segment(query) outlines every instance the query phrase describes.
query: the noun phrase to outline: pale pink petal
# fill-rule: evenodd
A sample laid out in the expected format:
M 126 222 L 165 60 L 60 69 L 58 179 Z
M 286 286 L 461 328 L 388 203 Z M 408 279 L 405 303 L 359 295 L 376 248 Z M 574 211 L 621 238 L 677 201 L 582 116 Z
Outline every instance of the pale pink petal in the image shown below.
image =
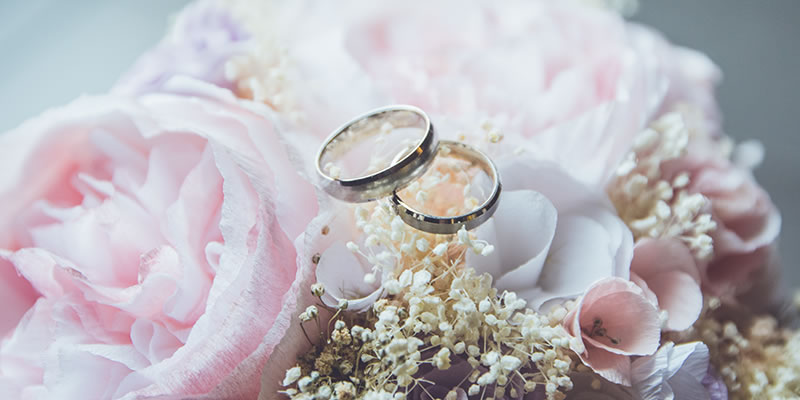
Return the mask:
M 128 356 L 133 356 L 134 351 L 129 351 L 123 354 L 121 347 L 96 345 L 85 345 L 81 346 L 65 346 L 59 350 L 55 360 L 60 366 L 57 373 L 46 372 L 44 379 L 48 389 L 48 395 L 57 398 L 72 398 L 78 396 L 89 398 L 113 398 L 119 383 L 126 376 L 132 372 L 132 368 L 140 367 L 142 364 L 127 366 L 123 360 Z
M 630 280 L 642 289 L 645 296 L 649 301 L 655 305 L 659 305 L 658 299 L 656 295 L 650 288 L 647 283 L 634 272 L 631 272 Z
M 672 330 L 682 330 L 691 326 L 700 314 L 703 304 L 703 298 L 699 283 L 700 275 L 694 258 L 687 247 L 679 241 L 674 239 L 646 239 L 639 240 L 635 248 L 631 270 L 645 282 L 644 286 L 656 295 L 658 307 L 668 312 L 667 329 Z
M 591 349 L 587 349 L 586 353 L 579 355 L 582 361 L 596 373 L 611 382 L 629 386 L 631 381 L 630 379 L 631 361 L 629 356 L 612 353 L 596 347 Z
M 2 385 L 5 390 L 21 391 L 23 387 L 42 385 L 44 367 L 41 363 L 42 354 L 46 351 L 53 341 L 54 325 L 52 305 L 47 300 L 40 298 L 20 320 L 14 331 L 4 339 L 3 347 L 0 351 L 0 367 L 1 375 L 9 380 Z
M 160 323 L 145 319 L 137 319 L 131 327 L 131 343 L 140 354 L 147 358 L 148 362 L 152 364 L 157 363 L 169 357 L 174 353 L 176 349 L 183 345 L 183 342 L 179 339 Z
M 668 318 L 666 328 L 670 330 L 680 331 L 689 328 L 697 319 L 703 307 L 703 296 L 699 284 L 688 274 L 677 271 L 655 274 L 649 282 L 649 288 L 654 292 L 658 299 L 658 304 L 660 308 L 668 312 Z
M 287 296 L 287 304 L 281 314 L 283 318 L 278 320 L 284 323 L 288 328 L 285 334 L 280 333 L 269 337 L 275 350 L 264 367 L 261 377 L 261 389 L 258 400 L 270 400 L 274 398 L 277 391 L 284 389 L 280 383 L 285 375 L 286 370 L 296 365 L 296 359 L 313 346 L 306 339 L 300 324 L 298 316 L 308 306 L 314 304 L 316 300 L 311 294 L 309 288 L 314 279 L 314 255 L 319 253 L 323 249 L 328 248 L 337 235 L 337 221 L 344 219 L 337 209 L 333 200 L 322 203 L 320 207 L 324 211 L 308 225 L 306 233 L 297 238 L 295 244 L 298 254 L 297 262 L 299 279 L 295 281 L 301 283 L 297 290 L 290 291 L 293 297 Z M 315 324 L 305 324 L 305 329 L 313 342 L 319 340 Z M 322 310 L 320 314 L 323 323 L 331 317 Z M 321 235 L 322 227 L 329 227 L 330 235 Z M 349 224 L 344 223 L 343 229 L 348 229 Z
M 581 312 L 579 320 L 581 327 L 591 327 L 594 322 L 595 318 L 601 318 L 603 325 L 607 332 L 606 337 L 594 338 L 589 338 L 584 335 L 584 339 L 611 352 L 627 355 L 642 355 L 651 354 L 657 350 L 660 337 L 660 326 L 657 308 L 644 297 L 642 290 L 632 282 L 617 278 L 609 278 L 596 283 L 588 289 L 581 307 Z M 615 338 L 619 343 L 612 343 L 609 338 Z
M 630 269 L 642 278 L 649 281 L 649 277 L 662 272 L 675 271 L 686 273 L 699 282 L 700 278 L 699 272 L 694 258 L 686 245 L 676 239 L 659 239 L 643 238 L 637 242 L 634 251 L 633 258 Z
M 3 304 L 2 315 L 0 318 L 0 338 L 4 337 L 7 333 L 12 331 L 22 317 L 34 303 L 39 295 L 32 285 L 23 277 L 19 274 L 11 262 L 6 260 L 7 255 L 4 255 L 0 250 L 0 304 Z
M 606 278 L 593 284 L 580 299 L 576 308 L 569 312 L 562 323 L 570 334 L 583 340 L 586 352 L 579 354 L 582 361 L 600 375 L 613 382 L 631 385 L 630 355 L 647 355 L 657 351 L 660 339 L 660 326 L 657 308 L 644 295 L 641 289 L 632 282 L 619 278 Z M 593 335 L 594 329 L 596 323 L 602 323 L 602 327 L 606 330 L 604 335 Z

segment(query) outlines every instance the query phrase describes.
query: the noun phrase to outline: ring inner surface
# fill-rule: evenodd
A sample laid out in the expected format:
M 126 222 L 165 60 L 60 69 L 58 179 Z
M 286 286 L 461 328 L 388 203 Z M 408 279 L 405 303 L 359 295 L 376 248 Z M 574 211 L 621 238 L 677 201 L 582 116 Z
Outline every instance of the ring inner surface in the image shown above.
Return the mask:
M 465 146 L 441 143 L 438 154 L 429 170 L 418 179 L 405 188 L 397 192 L 398 196 L 410 210 L 438 218 L 450 218 L 466 215 L 480 208 L 488 201 L 493 192 L 497 178 L 491 166 L 481 154 Z
M 319 164 L 323 172 L 332 178 L 344 181 L 363 179 L 386 170 L 413 153 L 424 140 L 429 125 L 422 115 L 410 110 L 385 110 L 353 122 L 327 143 L 320 157 Z

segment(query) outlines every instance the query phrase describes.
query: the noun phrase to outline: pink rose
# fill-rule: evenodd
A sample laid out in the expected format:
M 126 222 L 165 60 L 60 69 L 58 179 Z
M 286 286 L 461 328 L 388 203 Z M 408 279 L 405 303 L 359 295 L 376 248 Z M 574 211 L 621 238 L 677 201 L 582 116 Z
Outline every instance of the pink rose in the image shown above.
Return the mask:
M 573 336 L 580 339 L 583 348 L 573 348 L 583 362 L 598 374 L 611 382 L 631 386 L 631 355 L 651 355 L 658 349 L 661 331 L 658 309 L 645 295 L 642 289 L 635 284 L 625 279 L 613 277 L 600 280 L 588 288 L 574 309 L 568 313 L 563 322 L 566 329 Z
M 317 210 L 312 187 L 296 174 L 264 107 L 237 101 L 227 92 L 207 84 L 186 80 L 174 82 L 185 96 L 151 94 L 128 100 L 111 96 L 83 98 L 61 109 L 51 111 L 0 137 L 0 198 L 4 206 L 0 214 L 0 270 L 4 278 L 3 339 L 0 348 L 0 393 L 2 398 L 113 398 L 136 399 L 169 397 L 254 398 L 258 392 L 261 369 L 290 325 L 300 290 L 306 291 L 313 270 L 297 267 L 293 242 Z

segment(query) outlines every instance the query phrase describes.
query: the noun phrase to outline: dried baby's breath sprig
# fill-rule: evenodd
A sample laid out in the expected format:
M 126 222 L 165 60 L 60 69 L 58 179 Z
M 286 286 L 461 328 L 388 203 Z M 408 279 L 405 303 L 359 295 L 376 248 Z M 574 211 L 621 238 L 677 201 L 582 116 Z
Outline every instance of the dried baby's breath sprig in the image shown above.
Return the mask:
M 293 387 L 282 392 L 293 399 L 315 398 L 314 394 L 328 387 L 345 387 L 341 392 L 360 398 L 386 394 L 398 399 L 415 390 L 424 390 L 430 383 L 417 374 L 423 366 L 446 370 L 459 358 L 471 367 L 462 380 L 462 387 L 472 395 L 484 398 L 498 397 L 507 392 L 531 392 L 541 385 L 550 399 L 562 399 L 573 384 L 568 376 L 574 364 L 569 348 L 572 339 L 559 324 L 567 310 L 560 306 L 547 315 L 538 314 L 526 308 L 526 302 L 511 292 L 498 293 L 492 286 L 492 278 L 487 274 L 477 276 L 472 269 L 461 266 L 449 269 L 450 283 L 446 290 L 436 289 L 434 280 L 438 278 L 423 269 L 412 273 L 408 285 L 397 295 L 377 301 L 361 323 L 349 325 L 340 319 L 333 322 L 334 329 L 325 342 L 300 359 L 299 365 L 287 371 L 284 383 Z
M 706 301 L 706 309 L 693 327 L 686 331 L 672 336 L 669 340 L 677 339 L 682 341 L 701 340 L 708 346 L 712 364 L 724 380 L 731 400 L 771 399 L 776 400 L 800 399 L 800 360 L 797 356 L 800 351 L 800 332 L 780 325 L 774 316 L 767 314 L 754 314 L 743 307 L 723 304 L 716 297 Z
M 354 207 L 355 223 L 364 235 L 363 240 L 346 243 L 350 251 L 366 259 L 374 268 L 363 277 L 366 282 L 374 282 L 380 277 L 386 297 L 376 301 L 368 313 L 356 314 L 340 307 L 336 310 L 331 323 L 334 329 L 314 349 L 299 360 L 298 366 L 288 372 L 285 381 L 289 387 L 283 393 L 294 399 L 314 399 L 331 391 L 331 398 L 386 399 L 402 399 L 414 392 L 425 393 L 432 383 L 425 378 L 430 369 L 449 370 L 457 363 L 462 374 L 451 384 L 465 390 L 470 398 L 487 399 L 521 395 L 541 388 L 549 399 L 563 399 L 572 385 L 569 374 L 575 364 L 569 345 L 577 346 L 560 324 L 568 310 L 558 306 L 546 315 L 535 313 L 515 293 L 493 289 L 491 275 L 477 273 L 464 263 L 467 251 L 488 256 L 495 247 L 463 229 L 454 235 L 433 235 L 413 229 L 397 217 L 385 201 L 371 205 Z M 443 182 L 462 183 L 464 201 L 446 212 L 455 213 L 471 207 L 468 184 L 470 177 L 451 164 L 407 187 L 403 195 L 426 203 L 426 191 Z
M 253 39 L 249 41 L 250 47 L 247 52 L 232 57 L 225 63 L 225 77 L 235 84 L 234 90 L 238 96 L 266 104 L 297 122 L 302 121 L 303 115 L 298 104 L 290 74 L 293 64 L 288 50 L 276 36 L 274 27 L 280 20 L 280 8 L 271 2 L 243 0 L 223 0 L 222 3 L 227 7 L 238 22 L 242 24 Z
M 710 233 L 717 227 L 707 210 L 708 200 L 700 193 L 689 193 L 686 189 L 690 182 L 689 173 L 682 173 L 667 181 L 662 175 L 662 166 L 665 162 L 676 159 L 686 154 L 690 133 L 685 124 L 683 114 L 676 111 L 663 116 L 638 135 L 631 151 L 617 169 L 615 177 L 608 188 L 609 195 L 619 214 L 631 230 L 635 239 L 647 237 L 655 238 L 670 237 L 676 238 L 684 242 L 698 259 L 705 260 L 713 254 L 713 245 Z

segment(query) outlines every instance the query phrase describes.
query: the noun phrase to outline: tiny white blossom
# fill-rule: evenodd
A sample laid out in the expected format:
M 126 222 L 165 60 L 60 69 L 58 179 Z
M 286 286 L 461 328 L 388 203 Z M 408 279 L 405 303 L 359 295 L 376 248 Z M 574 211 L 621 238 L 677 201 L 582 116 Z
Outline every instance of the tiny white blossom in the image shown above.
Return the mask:
M 306 308 L 305 312 L 309 318 L 309 319 L 313 319 L 317 317 L 318 313 L 318 310 L 316 306 L 312 305 Z
M 282 383 L 283 386 L 289 386 L 300 378 L 301 374 L 301 369 L 298 365 L 294 367 L 289 369 L 286 372 L 285 378 Z
M 429 282 L 432 277 L 431 273 L 426 270 L 422 270 L 417 272 L 413 274 L 413 286 L 417 287 L 421 287 L 425 285 Z
M 433 253 L 437 256 L 442 256 L 446 252 L 448 247 L 447 243 L 441 243 L 433 249 Z
M 321 297 L 325 292 L 325 288 L 323 284 L 319 283 L 315 283 L 311 285 L 311 292 L 313 296 L 317 297 Z
M 402 291 L 403 287 L 399 281 L 395 279 L 392 279 L 385 281 L 382 286 L 386 289 L 388 293 L 392 295 L 396 295 L 400 293 Z
M 405 226 L 405 224 L 399 216 L 396 216 L 392 219 L 391 224 L 391 228 L 393 232 L 402 232 Z
M 399 283 L 402 287 L 407 287 L 411 284 L 412 280 L 413 274 L 411 270 L 404 270 L 400 275 L 398 279 Z
M 491 308 L 491 302 L 489 298 L 487 297 L 479 302 L 478 310 L 483 313 L 484 313 L 488 312 Z
M 450 368 L 450 354 L 451 354 L 449 349 L 443 346 L 436 354 L 433 358 L 433 363 L 438 369 L 445 370 Z
M 458 241 L 461 244 L 471 246 L 471 240 L 468 233 L 465 228 L 466 227 L 462 227 L 457 233 Z

